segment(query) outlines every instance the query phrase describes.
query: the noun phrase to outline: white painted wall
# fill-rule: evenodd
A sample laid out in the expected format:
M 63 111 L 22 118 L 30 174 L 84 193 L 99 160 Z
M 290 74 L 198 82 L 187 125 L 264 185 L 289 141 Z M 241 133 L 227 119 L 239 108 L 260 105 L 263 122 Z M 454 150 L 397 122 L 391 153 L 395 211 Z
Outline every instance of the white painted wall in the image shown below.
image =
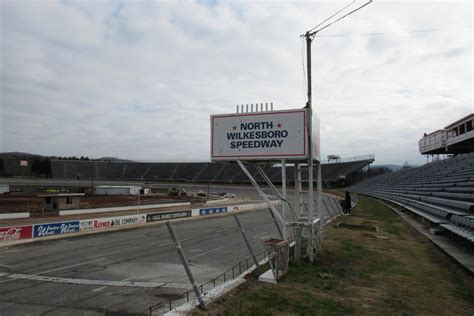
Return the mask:
M 9 185 L 2 185 L 4 184 L 0 185 L 0 194 L 6 193 L 9 192 Z

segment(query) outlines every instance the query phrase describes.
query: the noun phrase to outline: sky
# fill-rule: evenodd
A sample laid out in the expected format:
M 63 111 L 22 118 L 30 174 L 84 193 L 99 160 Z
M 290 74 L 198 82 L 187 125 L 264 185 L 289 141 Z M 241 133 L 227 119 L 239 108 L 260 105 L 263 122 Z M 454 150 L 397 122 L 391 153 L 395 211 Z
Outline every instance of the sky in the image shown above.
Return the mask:
M 205 161 L 210 159 L 210 114 L 235 113 L 237 104 L 273 102 L 275 110 L 303 108 L 306 101 L 306 82 L 304 74 L 304 46 L 300 35 L 351 2 L 329 1 L 298 2 L 270 1 L 52 1 L 1 0 L 0 8 L 0 152 L 15 151 L 61 156 L 118 157 L 126 159 L 166 161 Z M 421 164 L 427 160 L 418 153 L 418 141 L 424 133 L 434 131 L 474 111 L 473 98 L 473 3 L 448 1 L 376 1 L 319 33 L 312 43 L 313 100 L 314 110 L 320 117 L 322 156 L 337 154 L 346 157 L 375 153 L 376 164 Z M 392 33 L 377 35 L 356 35 L 368 33 Z M 439 31 L 427 32 L 410 32 L 434 29 Z M 357 1 L 350 9 L 365 2 Z

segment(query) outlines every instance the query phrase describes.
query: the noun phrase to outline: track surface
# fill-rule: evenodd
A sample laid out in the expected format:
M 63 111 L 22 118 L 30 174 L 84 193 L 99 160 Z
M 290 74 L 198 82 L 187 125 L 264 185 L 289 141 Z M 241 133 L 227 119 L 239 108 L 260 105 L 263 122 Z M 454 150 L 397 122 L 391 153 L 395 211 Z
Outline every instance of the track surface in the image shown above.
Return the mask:
M 0 315 L 21 315 L 25 314 L 40 315 L 70 314 L 77 315 L 102 315 L 107 312 L 129 314 L 144 313 L 151 306 L 161 302 L 167 303 L 167 299 L 183 292 L 190 288 L 186 275 L 165 226 L 161 224 L 156 226 L 49 241 L 38 242 L 7 248 L 0 248 Z M 176 233 L 191 264 L 191 268 L 198 284 L 209 280 L 219 275 L 249 255 L 232 216 L 173 223 Z M 268 210 L 255 211 L 238 215 L 256 252 L 262 251 L 260 240 L 279 236 Z M 255 196 L 251 188 L 221 188 L 220 190 Z M 330 197 L 324 196 L 327 205 Z
M 0 256 L 0 271 L 20 275 L 24 279 L 4 277 L 0 278 L 0 311 L 1 315 L 24 314 L 47 314 L 66 313 L 70 314 L 114 312 L 143 313 L 148 307 L 186 290 L 189 283 L 164 224 L 159 226 L 46 242 L 14 247 L 2 251 Z M 249 256 L 233 218 L 223 217 L 198 221 L 175 223 L 174 227 L 189 260 L 198 283 L 206 281 L 228 269 L 240 260 Z M 267 210 L 243 214 L 239 216 L 256 250 L 260 250 L 259 239 L 265 237 L 277 237 L 277 232 Z M 136 281 L 157 283 L 157 288 L 139 287 L 110 286 L 108 282 L 87 285 L 88 280 L 119 281 Z M 38 276 L 52 276 L 62 278 L 54 282 L 38 280 Z M 83 280 L 85 284 L 70 284 L 67 279 Z

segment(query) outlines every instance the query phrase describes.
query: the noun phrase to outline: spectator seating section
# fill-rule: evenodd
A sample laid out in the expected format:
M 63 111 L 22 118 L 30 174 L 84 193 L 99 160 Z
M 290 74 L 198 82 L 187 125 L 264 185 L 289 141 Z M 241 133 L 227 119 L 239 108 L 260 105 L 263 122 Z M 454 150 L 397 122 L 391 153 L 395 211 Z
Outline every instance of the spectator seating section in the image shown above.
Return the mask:
M 366 161 L 355 161 L 353 162 L 334 163 L 326 164 L 322 164 L 322 178 L 327 182 L 334 182 L 338 181 L 341 177 L 345 177 L 365 167 L 369 163 Z
M 352 192 L 379 198 L 399 205 L 425 219 L 433 225 L 438 226 L 466 240 L 473 242 L 474 234 L 474 154 L 468 154 L 449 159 L 433 162 L 420 167 L 402 170 L 398 172 L 381 175 L 361 182 L 348 189 Z
M 215 183 L 249 183 L 248 178 L 236 164 L 230 163 L 191 162 L 187 163 L 154 163 L 123 161 L 88 161 L 66 160 L 51 160 L 53 179 L 88 179 L 92 178 L 102 180 L 168 181 Z M 366 160 L 344 163 L 322 164 L 322 172 L 323 180 L 330 181 L 346 176 L 368 165 L 371 161 Z M 271 180 L 276 183 L 281 183 L 281 166 L 261 162 L 260 166 Z M 258 182 L 263 183 L 263 179 L 253 165 L 249 164 L 248 169 Z M 287 169 L 287 178 L 289 182 L 293 182 L 294 168 L 290 165 Z M 307 181 L 307 173 L 303 166 L 302 175 L 303 181 Z
M 172 180 L 175 181 L 183 181 L 188 182 L 193 180 L 204 167 L 206 167 L 207 163 L 179 163 L 173 175 L 172 176 Z

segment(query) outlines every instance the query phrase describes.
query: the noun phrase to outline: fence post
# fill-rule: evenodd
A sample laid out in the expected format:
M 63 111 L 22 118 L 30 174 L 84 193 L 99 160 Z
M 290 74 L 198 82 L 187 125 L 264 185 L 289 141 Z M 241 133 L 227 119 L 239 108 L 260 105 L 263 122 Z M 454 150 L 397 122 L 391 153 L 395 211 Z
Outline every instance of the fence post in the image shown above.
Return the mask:
M 165 223 L 167 227 L 171 237 L 174 243 L 180 258 L 187 274 L 189 280 L 192 286 L 199 303 L 200 307 L 205 309 L 206 305 L 198 288 L 196 284 L 191 271 L 186 257 L 185 256 L 184 252 L 176 236 L 173 228 L 170 222 L 169 221 Z M 171 309 L 171 300 L 170 302 L 170 311 Z M 202 288 L 201 286 L 201 290 L 202 292 Z
M 252 256 L 254 263 L 256 266 L 258 271 L 261 272 L 261 268 L 257 259 L 250 244 L 248 240 L 245 232 L 236 214 L 233 215 L 233 216 L 235 220 L 247 247 Z M 247 265 L 247 270 L 248 268 L 248 263 Z

